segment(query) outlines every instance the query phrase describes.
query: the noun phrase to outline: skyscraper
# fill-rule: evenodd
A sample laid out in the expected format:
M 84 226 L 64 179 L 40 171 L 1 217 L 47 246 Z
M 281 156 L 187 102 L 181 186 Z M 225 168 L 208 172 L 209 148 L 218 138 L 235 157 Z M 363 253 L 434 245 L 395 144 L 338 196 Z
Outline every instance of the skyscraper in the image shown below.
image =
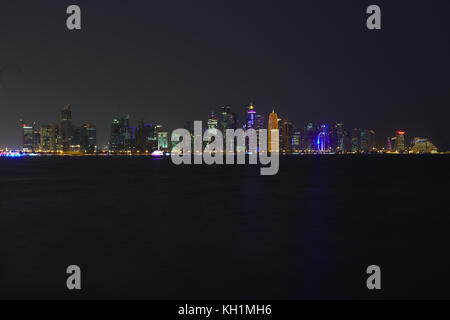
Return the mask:
M 316 150 L 316 131 L 315 131 L 313 123 L 309 123 L 305 126 L 304 130 L 304 134 L 302 136 L 302 141 L 303 139 L 302 146 L 303 150 L 307 152 L 311 152 Z
M 111 126 L 111 129 L 109 143 L 109 150 L 113 152 L 118 152 L 122 150 L 123 150 L 123 144 L 121 140 L 121 128 L 120 121 L 117 119 L 113 119 Z
M 245 125 L 244 129 L 248 129 L 253 128 L 254 130 L 256 123 L 256 112 L 252 103 L 251 103 L 249 107 L 248 107 L 246 124 Z
M 292 138 L 293 144 L 293 151 L 294 153 L 298 153 L 302 151 L 301 140 L 301 132 L 297 131 L 295 133 L 294 131 L 293 140 Z
M 387 147 L 386 147 L 388 152 L 392 152 L 393 148 L 392 150 L 391 139 L 389 136 L 387 139 Z
M 293 143 L 294 127 L 291 121 L 287 118 L 283 118 L 280 122 L 280 126 L 281 130 L 280 135 L 281 149 L 283 153 L 291 154 L 293 151 Z
M 375 132 L 372 130 L 362 130 L 361 132 L 360 147 L 361 151 L 368 152 L 372 152 L 375 147 L 374 142 L 375 136 Z
M 355 129 L 352 129 L 351 140 L 351 151 L 354 152 L 358 152 L 360 151 L 361 141 L 361 130 L 357 128 L 353 128 Z
M 42 152 L 56 152 L 57 150 L 57 127 L 53 125 L 42 125 L 40 128 L 40 143 L 39 150 Z
M 33 152 L 35 143 L 34 142 L 34 124 L 32 125 L 28 125 L 22 120 L 20 120 L 21 128 L 22 151 L 25 152 Z
M 397 139 L 396 148 L 395 152 L 396 151 L 400 153 L 406 152 L 405 151 L 405 136 L 406 132 L 402 130 L 400 130 L 395 133 L 397 134 L 396 137 Z
M 86 152 L 89 153 L 93 153 L 97 150 L 96 135 L 96 127 L 90 123 L 86 123 L 81 126 L 80 131 L 80 151 Z
M 69 151 L 72 144 L 72 138 L 73 140 L 72 131 L 72 119 L 71 108 L 70 104 L 64 107 L 61 113 L 60 126 L 60 130 L 62 148 L 60 148 L 64 151 Z
M 320 152 L 324 152 L 328 151 L 330 147 L 330 143 L 329 130 L 327 125 L 322 125 L 320 129 L 320 132 L 318 133 L 316 142 L 317 146 L 317 150 Z
M 334 148 L 336 152 L 343 152 L 347 151 L 345 145 L 345 126 L 343 122 L 341 122 L 336 124 L 333 133 L 333 148 Z
M 278 128 L 278 116 L 273 109 L 273 112 L 269 114 L 268 129 L 268 151 L 271 152 L 279 152 L 279 148 L 278 150 L 275 146 L 273 148 L 271 144 L 271 139 L 272 135 L 279 135 Z M 279 137 L 280 136 L 276 137 L 279 138 Z
M 150 153 L 158 148 L 158 126 L 151 124 L 146 124 L 141 120 L 138 124 L 135 135 L 135 146 L 137 151 L 144 152 L 148 152 Z
M 165 151 L 169 150 L 169 143 L 168 132 L 158 132 L 158 150 L 162 150 Z

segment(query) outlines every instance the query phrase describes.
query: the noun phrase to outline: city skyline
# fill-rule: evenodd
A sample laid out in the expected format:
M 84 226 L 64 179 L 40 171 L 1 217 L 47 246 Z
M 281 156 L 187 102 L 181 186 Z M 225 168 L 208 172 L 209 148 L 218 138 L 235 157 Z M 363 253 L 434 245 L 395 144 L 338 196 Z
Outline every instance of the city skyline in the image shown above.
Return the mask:
M 270 152 L 270 138 L 273 129 L 278 130 L 280 139 L 280 152 L 288 154 L 319 152 L 347 153 L 384 151 L 385 152 L 405 152 L 428 153 L 447 150 L 441 150 L 432 143 L 429 137 L 423 136 L 409 136 L 405 130 L 401 129 L 394 130 L 389 137 L 378 137 L 374 129 L 347 127 L 344 122 L 336 122 L 331 125 L 322 122 L 314 124 L 309 122 L 302 126 L 294 123 L 287 116 L 276 114 L 275 107 L 267 117 L 256 111 L 255 105 L 252 101 L 246 108 L 246 113 L 241 117 L 228 105 L 211 112 L 206 122 L 201 119 L 185 121 L 184 128 L 193 133 L 193 121 L 201 121 L 206 124 L 202 129 L 219 129 L 224 132 L 228 129 L 255 129 L 258 137 L 260 129 L 268 129 L 269 143 L 268 148 Z M 20 119 L 21 137 L 21 148 L 6 147 L 6 149 L 28 152 L 82 152 L 91 154 L 99 152 L 151 152 L 157 150 L 170 151 L 172 147 L 171 140 L 171 129 L 166 128 L 161 123 L 155 122 L 151 124 L 141 119 L 134 127 L 129 114 L 112 119 L 108 142 L 104 145 L 97 145 L 97 129 L 95 124 L 83 121 L 81 125 L 75 125 L 72 121 L 72 109 L 70 105 L 66 105 L 60 112 L 60 124 L 42 124 L 35 120 L 30 124 Z

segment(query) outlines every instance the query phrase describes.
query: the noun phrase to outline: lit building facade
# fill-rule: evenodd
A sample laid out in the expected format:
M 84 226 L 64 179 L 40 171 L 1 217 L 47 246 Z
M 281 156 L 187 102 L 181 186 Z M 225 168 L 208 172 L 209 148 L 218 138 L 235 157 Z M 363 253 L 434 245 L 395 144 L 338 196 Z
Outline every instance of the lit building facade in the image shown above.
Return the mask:
M 73 143 L 72 142 L 73 137 L 72 128 L 72 118 L 71 107 L 72 106 L 68 105 L 63 108 L 63 109 L 61 113 L 60 126 L 60 134 L 61 150 L 66 151 L 70 151 L 70 148 Z
M 169 149 L 169 141 L 168 132 L 158 132 L 158 150 L 163 150 L 165 151 Z
M 276 135 L 279 140 L 279 138 L 278 115 L 276 114 L 274 110 L 273 111 L 269 116 L 268 127 L 268 151 L 271 152 L 279 152 L 279 148 L 277 148 L 271 144 L 272 135 Z
M 401 153 L 405 152 L 405 136 L 406 132 L 402 130 L 400 130 L 396 132 L 396 146 L 395 151 Z

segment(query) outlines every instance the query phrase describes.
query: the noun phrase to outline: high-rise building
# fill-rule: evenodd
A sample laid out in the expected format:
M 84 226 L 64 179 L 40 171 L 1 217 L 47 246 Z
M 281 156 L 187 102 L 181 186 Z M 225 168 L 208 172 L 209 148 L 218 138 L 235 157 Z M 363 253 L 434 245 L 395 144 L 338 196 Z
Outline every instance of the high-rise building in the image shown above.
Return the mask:
M 333 141 L 332 143 L 334 148 L 336 152 L 346 152 L 345 139 L 345 126 L 343 122 L 341 122 L 336 124 L 333 133 Z
M 88 153 L 92 153 L 96 152 L 97 148 L 96 135 L 96 127 L 90 123 L 86 123 L 81 126 L 80 131 L 80 151 Z
M 287 118 L 284 118 L 280 120 L 279 124 L 280 128 L 281 128 L 280 133 L 281 151 L 284 153 L 291 154 L 293 151 L 293 137 L 295 129 L 294 126 L 291 121 Z
M 317 146 L 317 151 L 322 152 L 327 152 L 330 148 L 330 142 L 329 129 L 327 125 L 322 125 L 320 129 L 320 132 L 318 133 L 316 142 Z
M 42 125 L 40 128 L 40 143 L 39 150 L 42 152 L 56 152 L 57 150 L 57 137 L 58 133 L 57 126 L 53 125 Z
M 25 152 L 34 152 L 35 143 L 34 128 L 35 124 L 31 125 L 27 125 L 24 121 L 20 120 L 21 128 L 22 151 Z
M 294 153 L 298 153 L 302 151 L 301 140 L 301 132 L 297 131 L 295 133 L 294 131 L 293 140 L 292 138 L 293 144 L 293 151 Z
M 375 146 L 375 132 L 372 130 L 362 130 L 361 133 L 360 143 L 360 147 L 361 151 L 366 152 L 370 152 L 374 150 Z
M 279 148 L 278 150 L 275 146 L 272 146 L 271 141 L 272 134 L 273 135 L 278 135 L 280 135 L 279 134 L 278 129 L 278 116 L 273 109 L 272 114 L 271 112 L 269 116 L 268 127 L 268 151 L 271 152 L 279 152 Z M 278 136 L 278 140 L 279 138 L 279 136 Z
M 251 103 L 249 107 L 248 107 L 246 124 L 245 125 L 244 129 L 248 129 L 252 128 L 254 129 L 256 125 L 256 112 L 252 103 Z
M 118 119 L 113 119 L 111 126 L 111 129 L 109 143 L 109 150 L 114 152 L 118 152 L 122 150 L 123 149 L 123 145 L 121 139 L 121 129 L 120 120 Z
M 388 152 L 392 152 L 393 148 L 392 150 L 391 138 L 389 136 L 387 139 L 387 145 L 386 149 Z
M 69 151 L 71 146 L 72 145 L 73 145 L 72 141 L 73 137 L 72 128 L 72 119 L 71 108 L 70 104 L 64 107 L 61 113 L 60 126 L 60 132 L 62 148 L 60 148 L 64 151 Z
M 135 136 L 135 146 L 137 151 L 144 152 L 151 152 L 158 149 L 158 126 L 151 124 L 146 124 L 142 121 L 140 121 L 136 129 Z
M 302 136 L 302 149 L 307 152 L 311 152 L 315 151 L 317 147 L 316 144 L 316 131 L 314 127 L 313 123 L 310 123 L 306 124 L 304 129 L 304 133 Z
M 132 146 L 133 134 L 133 129 L 130 125 L 130 116 L 126 114 L 126 116 L 120 119 L 113 119 L 111 126 L 111 129 L 109 143 L 109 150 L 115 152 L 120 152 L 127 151 L 131 150 Z
M 38 126 L 35 124 L 33 128 L 33 149 L 34 151 L 38 151 L 40 146 L 41 139 L 39 126 Z
M 406 152 L 405 151 L 405 136 L 406 132 L 402 130 L 400 130 L 396 132 L 396 136 L 397 140 L 395 152 L 396 151 L 400 153 Z
M 166 151 L 169 150 L 169 143 L 168 132 L 158 132 L 158 150 L 162 150 Z
M 351 151 L 354 152 L 359 152 L 361 148 L 361 130 L 357 128 L 353 128 L 351 132 L 352 132 L 351 137 Z

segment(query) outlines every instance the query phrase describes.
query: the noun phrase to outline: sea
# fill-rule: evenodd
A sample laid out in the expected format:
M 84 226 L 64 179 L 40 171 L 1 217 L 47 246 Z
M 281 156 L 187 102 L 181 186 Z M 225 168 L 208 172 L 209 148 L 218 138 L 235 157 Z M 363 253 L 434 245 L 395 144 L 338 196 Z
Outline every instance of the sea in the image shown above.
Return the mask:
M 133 157 L 35 157 L 0 160 L 0 299 L 7 299 L 272 299 L 417 299 L 450 298 L 450 213 L 449 190 L 450 182 L 450 155 L 299 155 L 281 157 L 279 173 L 273 176 L 260 176 L 260 165 L 174 165 L 169 158 Z M 67 290 L 67 266 L 80 266 L 82 290 Z M 381 290 L 369 290 L 367 268 L 373 265 L 380 267 Z

